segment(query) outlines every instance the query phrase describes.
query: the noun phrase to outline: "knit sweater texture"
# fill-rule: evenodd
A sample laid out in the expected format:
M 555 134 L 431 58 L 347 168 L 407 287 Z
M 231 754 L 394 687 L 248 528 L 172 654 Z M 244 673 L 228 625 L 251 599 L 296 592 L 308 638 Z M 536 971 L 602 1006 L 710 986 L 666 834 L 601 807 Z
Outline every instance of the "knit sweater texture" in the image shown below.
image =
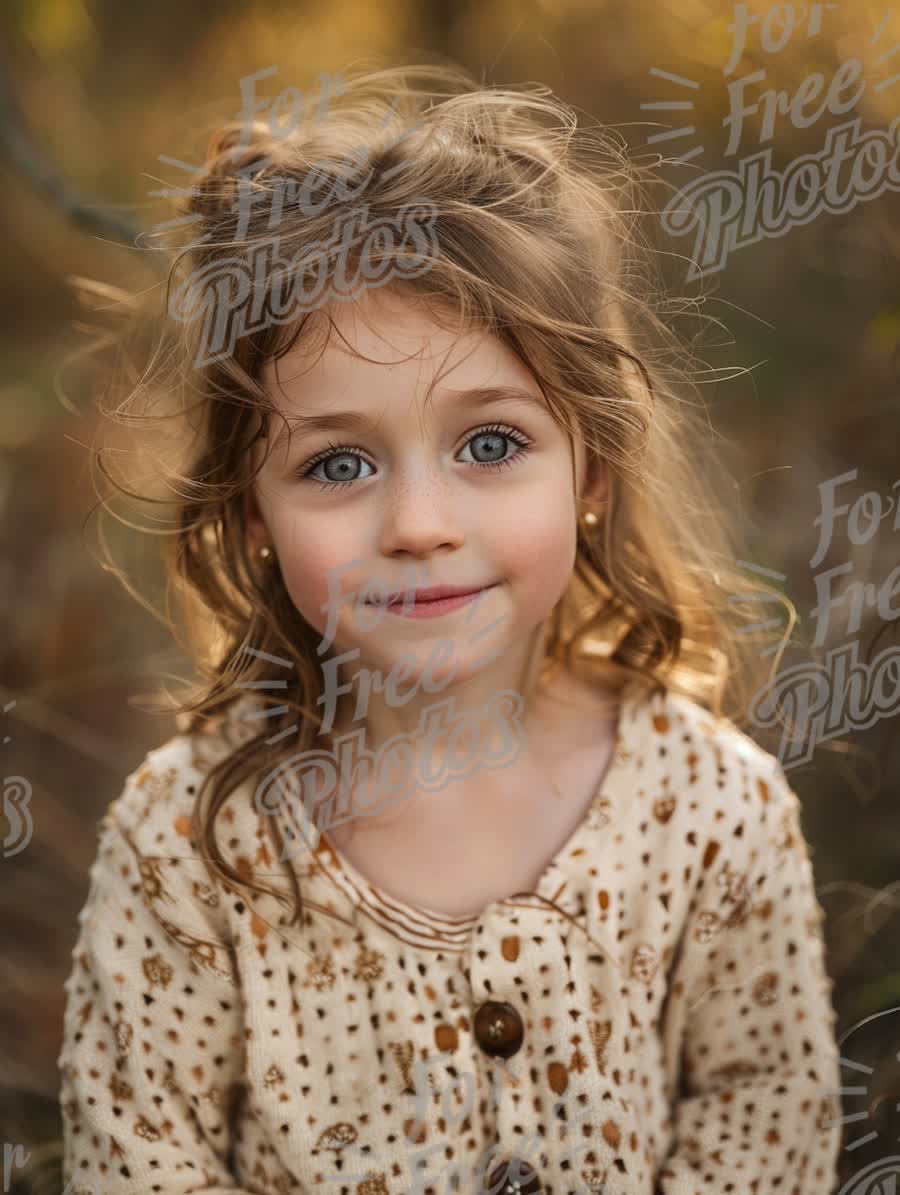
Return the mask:
M 798 803 L 778 762 L 728 722 L 673 692 L 643 696 L 626 687 L 612 761 L 585 817 L 545 869 L 533 893 L 494 901 L 477 916 L 452 917 L 398 900 L 369 881 L 322 835 L 315 848 L 304 847 L 287 804 L 261 813 L 250 783 L 235 789 L 220 814 L 217 835 L 223 853 L 245 879 L 256 876 L 289 896 L 288 867 L 299 879 L 304 912 L 293 924 L 285 901 L 231 890 L 209 873 L 190 825 L 195 800 L 207 771 L 260 729 L 246 718 L 256 699 L 247 697 L 202 731 L 181 731 L 143 759 L 101 821 L 87 900 L 79 916 L 59 1059 L 67 1195 L 143 1195 L 147 1193 L 387 1195 L 512 1192 L 560 1195 L 825 1195 L 834 1189 L 840 1136 L 839 1057 L 818 900 Z M 272 816 L 292 848 L 278 857 L 266 818 Z

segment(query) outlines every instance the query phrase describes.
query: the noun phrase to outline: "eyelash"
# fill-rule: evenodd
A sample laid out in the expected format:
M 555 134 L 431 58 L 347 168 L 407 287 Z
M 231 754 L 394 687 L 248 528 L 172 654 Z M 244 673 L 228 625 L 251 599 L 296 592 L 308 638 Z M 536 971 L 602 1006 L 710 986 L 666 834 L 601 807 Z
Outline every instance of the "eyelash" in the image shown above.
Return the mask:
M 517 445 L 519 450 L 512 456 L 500 461 L 490 462 L 467 462 L 480 469 L 499 469 L 512 466 L 525 456 L 530 451 L 532 444 L 522 433 L 507 425 L 493 424 L 481 427 L 472 432 L 464 443 L 468 443 L 479 436 L 494 432 L 502 435 Z M 311 476 L 314 469 L 334 455 L 353 455 L 364 459 L 363 455 L 357 448 L 347 445 L 335 445 L 329 442 L 328 447 L 298 469 L 298 479 L 317 483 L 322 490 L 334 490 L 358 483 L 359 478 L 341 482 L 325 481 Z

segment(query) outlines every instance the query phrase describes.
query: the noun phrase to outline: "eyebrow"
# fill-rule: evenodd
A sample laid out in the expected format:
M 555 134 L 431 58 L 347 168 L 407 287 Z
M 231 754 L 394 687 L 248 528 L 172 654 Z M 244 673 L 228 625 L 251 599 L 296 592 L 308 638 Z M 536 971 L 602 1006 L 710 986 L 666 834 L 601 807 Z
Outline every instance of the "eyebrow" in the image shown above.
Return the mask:
M 279 447 L 289 435 L 296 439 L 302 439 L 318 431 L 329 430 L 342 430 L 361 433 L 373 430 L 377 420 L 367 413 L 348 410 L 324 413 L 320 415 L 295 415 L 285 416 L 289 427 L 284 427 L 273 443 L 273 451 Z M 543 399 L 526 390 L 510 386 L 497 387 L 478 387 L 461 391 L 449 391 L 440 401 L 440 405 L 463 409 L 488 406 L 513 405 L 526 406 L 540 409 L 546 416 L 550 413 Z

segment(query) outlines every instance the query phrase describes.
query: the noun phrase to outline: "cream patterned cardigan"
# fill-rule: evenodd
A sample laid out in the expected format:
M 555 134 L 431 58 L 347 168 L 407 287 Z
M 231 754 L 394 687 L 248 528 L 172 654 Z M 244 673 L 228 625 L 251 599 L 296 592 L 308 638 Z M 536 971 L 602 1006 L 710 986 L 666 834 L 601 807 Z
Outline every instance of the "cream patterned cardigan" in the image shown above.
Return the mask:
M 246 899 L 212 881 L 189 830 L 193 801 L 207 769 L 259 730 L 240 720 L 250 697 L 201 733 L 180 733 L 146 756 L 104 816 L 68 980 L 63 1046 L 59 1057 L 68 1195 L 223 1192 L 391 1195 L 496 1192 L 628 1195 L 825 1195 L 834 1188 L 840 1136 L 839 1071 L 831 981 L 825 970 L 819 905 L 795 796 L 776 760 L 726 722 L 673 693 L 643 698 L 627 689 L 612 763 L 586 817 L 548 866 L 533 894 L 493 902 L 479 916 L 454 918 L 404 904 L 370 883 L 322 837 L 317 850 L 294 848 L 281 863 L 248 786 L 232 794 L 219 820 L 218 842 L 243 876 L 257 875 L 289 892 L 284 868 L 295 868 L 304 900 L 302 923 L 289 924 L 288 908 L 269 895 Z

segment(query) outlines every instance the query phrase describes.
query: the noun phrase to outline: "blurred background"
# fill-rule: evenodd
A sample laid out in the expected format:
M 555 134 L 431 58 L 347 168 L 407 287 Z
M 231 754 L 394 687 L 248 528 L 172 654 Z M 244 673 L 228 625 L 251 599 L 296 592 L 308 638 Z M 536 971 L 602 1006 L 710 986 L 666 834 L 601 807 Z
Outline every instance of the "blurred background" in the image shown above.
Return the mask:
M 168 676 L 191 677 L 189 666 L 161 626 L 98 564 L 89 463 L 101 378 L 79 365 L 88 319 L 65 280 L 85 276 L 138 291 L 166 276 L 161 255 L 134 241 L 173 214 L 153 191 L 185 185 L 179 162 L 198 161 L 212 126 L 240 112 L 240 78 L 277 66 L 256 91 L 272 98 L 289 85 L 310 91 L 361 56 L 381 54 L 387 63 L 454 60 L 490 83 L 546 83 L 588 122 L 612 126 L 640 165 L 654 165 L 674 190 L 770 148 L 773 171 L 820 152 L 830 129 L 858 118 L 858 136 L 880 129 L 891 143 L 900 93 L 900 16 L 869 0 L 791 6 L 702 0 L 308 0 L 158 0 L 144 7 L 107 0 L 5 0 L 0 10 L 0 159 L 3 217 L 0 341 L 0 578 L 5 632 L 0 643 L 0 740 L 4 781 L 0 905 L 3 956 L 0 1045 L 0 1142 L 25 1146 L 30 1162 L 11 1164 L 8 1190 L 58 1190 L 57 1060 L 67 975 L 101 815 L 145 753 L 176 732 L 170 717 L 148 715 L 133 702 Z M 825 928 L 846 1080 L 842 1182 L 876 1160 L 900 1154 L 900 812 L 900 573 L 900 358 L 900 224 L 887 170 L 874 151 L 857 166 L 849 148 L 839 190 L 868 188 L 794 226 L 775 208 L 766 231 L 735 247 L 702 280 L 705 314 L 720 322 L 696 348 L 716 374 L 700 391 L 739 486 L 747 575 L 762 570 L 795 603 L 799 617 L 780 671 L 854 643 L 863 662 L 888 652 L 881 708 L 844 715 L 844 730 L 787 771 L 800 798 Z M 666 280 L 696 296 L 687 261 L 698 254 L 694 233 L 667 229 L 657 216 Z M 117 555 L 129 558 L 150 601 L 161 592 L 153 539 L 121 536 Z M 727 154 L 734 80 L 759 70 L 766 75 L 744 90 L 741 142 Z M 839 513 L 820 561 L 821 500 L 831 479 Z M 747 714 L 746 731 L 776 754 L 780 742 Z M 832 594 L 827 626 L 813 615 L 820 591 Z M 742 47 L 731 73 L 724 73 L 739 33 Z M 848 565 L 824 590 L 823 573 Z M 789 104 L 806 87 L 803 109 Z

